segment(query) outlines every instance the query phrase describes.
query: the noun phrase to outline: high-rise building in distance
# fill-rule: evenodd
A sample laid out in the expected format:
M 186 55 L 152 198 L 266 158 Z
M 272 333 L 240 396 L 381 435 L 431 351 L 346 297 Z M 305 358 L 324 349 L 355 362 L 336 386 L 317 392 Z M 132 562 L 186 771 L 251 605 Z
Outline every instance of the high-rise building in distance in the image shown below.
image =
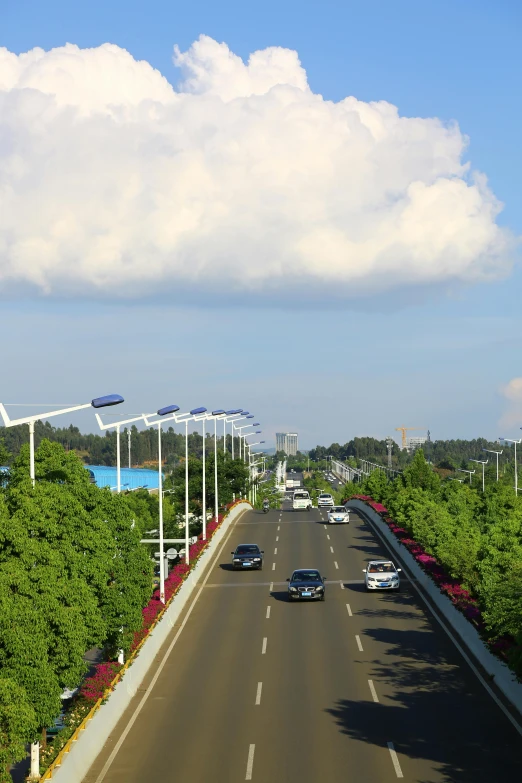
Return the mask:
M 276 451 L 284 451 L 287 456 L 295 456 L 298 451 L 298 433 L 276 433 Z

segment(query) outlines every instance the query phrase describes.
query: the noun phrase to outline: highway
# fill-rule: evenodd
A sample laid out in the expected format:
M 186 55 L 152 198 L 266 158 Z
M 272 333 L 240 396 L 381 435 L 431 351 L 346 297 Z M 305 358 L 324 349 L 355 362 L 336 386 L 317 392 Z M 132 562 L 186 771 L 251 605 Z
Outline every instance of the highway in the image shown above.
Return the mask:
M 136 715 L 136 708 L 155 674 L 151 672 L 83 783 L 155 783 L 180 780 L 190 783 L 233 783 L 249 779 L 261 783 L 385 783 L 401 779 L 418 783 L 492 783 L 522 779 L 521 738 L 408 582 L 403 582 L 401 593 L 365 593 L 361 573 L 367 560 L 387 555 L 363 520 L 352 513 L 350 526 L 325 526 L 326 511 L 292 512 L 286 502 L 283 509 L 267 513 L 248 511 L 233 525 L 220 555 L 201 577 L 201 592 L 142 707 Z M 289 604 L 286 599 L 286 580 L 297 567 L 316 567 L 329 579 L 325 603 Z M 229 554 L 239 543 L 258 543 L 266 554 L 262 572 L 231 571 Z M 182 617 L 158 658 L 158 667 L 183 621 Z

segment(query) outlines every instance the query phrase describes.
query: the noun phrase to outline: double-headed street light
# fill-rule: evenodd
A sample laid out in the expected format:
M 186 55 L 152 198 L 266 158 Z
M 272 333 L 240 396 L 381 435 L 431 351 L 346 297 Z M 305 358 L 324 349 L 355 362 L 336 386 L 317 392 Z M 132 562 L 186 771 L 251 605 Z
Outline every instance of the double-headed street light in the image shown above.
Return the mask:
M 494 454 L 496 455 L 496 480 L 498 483 L 499 477 L 499 455 L 502 455 L 503 451 L 503 450 L 499 451 L 484 449 L 482 450 L 486 452 Z
M 78 405 L 21 418 L 11 421 L 3 404 L 0 403 L 0 413 L 6 427 L 10 427 L 28 423 L 29 427 L 30 451 L 30 476 L 33 486 L 35 485 L 34 446 L 34 425 L 35 421 L 74 412 L 92 407 L 96 409 L 113 406 L 124 402 L 124 398 L 116 393 L 104 396 L 93 399 L 90 403 Z
M 518 496 L 518 480 L 517 457 L 517 447 L 522 441 L 522 439 L 519 439 L 499 438 L 499 441 L 504 442 L 509 442 L 514 444 L 514 451 L 515 473 L 515 487 L 514 485 L 515 492 Z
M 488 460 L 478 460 L 472 459 L 469 461 L 472 461 L 478 464 L 482 464 L 482 491 L 484 494 L 485 488 L 485 465 L 488 464 Z
M 118 422 L 108 424 L 104 424 L 101 418 L 100 414 L 96 413 L 95 416 L 101 430 L 107 430 L 115 428 L 117 437 L 116 444 L 117 478 L 117 482 L 116 489 L 119 494 L 121 490 L 121 462 L 120 439 L 120 431 L 122 425 L 144 420 L 146 415 L 150 416 L 154 414 L 144 414 Z
M 471 487 L 471 478 L 474 473 L 475 475 L 476 470 L 470 471 L 471 470 L 461 469 L 457 469 L 461 472 L 465 472 L 469 474 L 469 483 Z

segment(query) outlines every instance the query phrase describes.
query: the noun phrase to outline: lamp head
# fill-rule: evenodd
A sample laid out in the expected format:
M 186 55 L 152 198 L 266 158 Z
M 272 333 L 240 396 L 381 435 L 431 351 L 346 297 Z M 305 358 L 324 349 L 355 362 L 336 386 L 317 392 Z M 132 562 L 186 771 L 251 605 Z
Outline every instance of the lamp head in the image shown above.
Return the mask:
M 125 399 L 120 395 L 116 394 L 108 395 L 93 399 L 91 402 L 92 407 L 97 408 L 107 407 L 112 406 L 123 403 Z
M 208 410 L 204 407 L 197 407 L 199 408 L 195 408 L 190 411 L 190 415 L 196 415 L 205 413 Z
M 175 405 L 170 405 L 159 409 L 157 412 L 157 415 L 162 416 L 179 411 L 180 410 L 179 406 Z

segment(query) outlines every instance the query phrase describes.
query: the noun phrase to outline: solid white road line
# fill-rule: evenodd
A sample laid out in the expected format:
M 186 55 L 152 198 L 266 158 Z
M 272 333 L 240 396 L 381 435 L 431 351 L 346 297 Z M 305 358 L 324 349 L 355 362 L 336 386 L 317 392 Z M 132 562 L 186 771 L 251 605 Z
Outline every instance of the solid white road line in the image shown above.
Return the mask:
M 247 762 L 247 766 L 245 780 L 251 780 L 252 778 L 253 762 L 254 760 L 255 744 L 250 744 L 249 749 Z
M 372 680 L 368 680 L 369 687 L 372 695 L 373 699 L 374 702 L 379 703 L 379 700 Z
M 346 604 L 347 610 L 350 617 L 352 616 L 352 611 L 350 605 L 351 604 Z
M 275 570 L 276 565 L 275 562 L 274 562 L 272 566 L 272 570 Z
M 266 654 L 267 642 L 267 637 L 264 637 L 263 639 L 262 650 L 262 654 Z
M 335 568 L 338 569 L 339 567 L 337 561 L 334 561 Z
M 403 778 L 403 775 L 398 758 L 392 742 L 387 742 L 388 749 L 389 749 L 392 761 L 397 778 Z
M 356 635 L 355 637 L 359 651 L 363 652 L 363 647 L 359 635 Z
M 274 550 L 274 555 L 277 555 L 277 546 Z
M 334 553 L 334 550 L 332 546 L 330 546 L 331 553 Z
M 257 690 L 256 697 L 255 705 L 260 705 L 261 701 L 262 686 L 262 682 L 259 682 L 257 686 Z
M 271 608 L 269 605 L 267 608 L 266 615 L 266 619 L 269 619 L 270 615 L 270 612 Z
M 95 783 L 102 783 L 115 758 L 119 752 L 124 742 L 155 685 L 193 610 L 212 572 L 212 568 L 209 568 L 208 572 L 203 582 L 189 608 L 174 638 L 167 649 L 146 691 L 137 705 L 135 710 L 96 780 Z M 214 563 L 217 562 L 231 535 L 236 526 L 233 522 L 230 529 L 216 555 Z

